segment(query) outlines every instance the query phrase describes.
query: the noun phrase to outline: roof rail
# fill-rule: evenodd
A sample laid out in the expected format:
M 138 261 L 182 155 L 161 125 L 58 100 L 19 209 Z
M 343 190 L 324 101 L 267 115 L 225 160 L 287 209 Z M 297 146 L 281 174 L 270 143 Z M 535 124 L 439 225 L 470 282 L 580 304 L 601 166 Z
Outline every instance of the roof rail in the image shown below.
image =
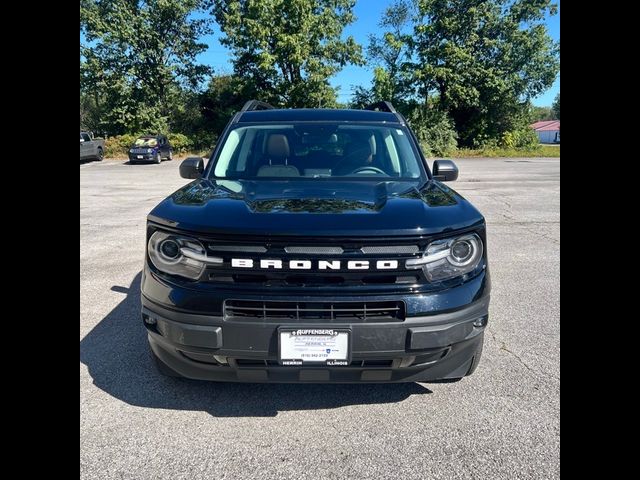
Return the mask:
M 363 108 L 366 110 L 377 111 L 381 111 L 391 113 L 395 115 L 398 119 L 401 124 L 407 124 L 406 120 L 402 114 L 396 111 L 396 110 L 390 101 L 380 101 L 370 104 Z
M 366 110 L 370 110 L 375 111 L 375 110 L 388 112 L 391 113 L 396 114 L 397 112 L 393 105 L 388 101 L 381 101 L 370 104 L 363 108 Z
M 241 109 L 240 112 L 260 110 L 275 109 L 272 105 L 261 101 L 255 100 L 248 100 Z

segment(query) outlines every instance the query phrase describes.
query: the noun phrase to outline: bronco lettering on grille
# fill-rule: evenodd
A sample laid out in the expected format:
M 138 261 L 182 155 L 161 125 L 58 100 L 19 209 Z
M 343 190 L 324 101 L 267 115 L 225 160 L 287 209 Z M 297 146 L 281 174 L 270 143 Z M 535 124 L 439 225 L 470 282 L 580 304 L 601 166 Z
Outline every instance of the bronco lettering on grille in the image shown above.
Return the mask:
M 314 269 L 323 270 L 339 270 L 343 267 L 343 262 L 339 260 L 321 260 L 317 261 L 305 260 L 291 260 L 284 262 L 279 259 L 263 259 L 259 260 L 233 258 L 230 265 L 235 268 L 283 269 L 285 267 L 291 270 L 310 270 Z M 346 262 L 346 270 L 367 270 L 371 269 L 380 270 L 391 270 L 398 269 L 398 260 L 379 260 L 375 261 L 363 260 L 351 260 Z

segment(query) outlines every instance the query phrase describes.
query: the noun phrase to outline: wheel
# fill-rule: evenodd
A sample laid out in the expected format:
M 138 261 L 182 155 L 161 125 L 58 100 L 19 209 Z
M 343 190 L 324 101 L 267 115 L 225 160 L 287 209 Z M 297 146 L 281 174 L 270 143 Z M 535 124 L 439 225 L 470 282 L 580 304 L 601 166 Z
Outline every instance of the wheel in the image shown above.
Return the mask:
M 156 164 L 160 164 L 162 160 L 161 157 L 160 152 L 159 151 L 156 155 L 155 162 Z
M 168 156 L 167 158 L 170 162 L 172 159 L 172 150 L 169 150 Z
M 468 376 L 472 374 L 476 369 L 480 361 L 482 354 L 484 341 L 482 341 L 477 349 L 468 372 L 467 372 L 465 376 Z
M 182 376 L 176 372 L 165 364 L 162 360 L 158 358 L 156 354 L 150 348 L 150 352 L 157 370 L 161 375 L 169 377 L 179 378 Z
M 104 153 L 102 148 L 100 147 L 98 147 L 97 152 L 97 157 L 96 157 L 98 161 L 102 161 L 104 157 Z

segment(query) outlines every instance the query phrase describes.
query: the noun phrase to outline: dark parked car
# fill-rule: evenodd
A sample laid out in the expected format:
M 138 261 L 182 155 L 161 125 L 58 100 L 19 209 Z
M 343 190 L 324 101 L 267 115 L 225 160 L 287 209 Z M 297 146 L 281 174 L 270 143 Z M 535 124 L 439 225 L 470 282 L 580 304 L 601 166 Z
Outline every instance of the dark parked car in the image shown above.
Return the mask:
M 250 101 L 230 120 L 206 166 L 202 158 L 189 158 L 180 165 L 181 176 L 194 180 L 154 207 L 147 219 L 147 245 L 142 280 L 142 318 L 157 367 L 164 374 L 195 379 L 255 382 L 398 382 L 456 380 L 472 373 L 480 360 L 488 314 L 490 287 L 484 218 L 467 200 L 442 182 L 457 180 L 458 170 L 451 160 L 435 160 L 431 170 L 404 118 L 386 101 L 362 110 L 299 109 L 277 110 L 261 102 Z
M 162 159 L 172 160 L 173 149 L 165 135 L 146 135 L 138 138 L 131 147 L 128 154 L 130 163 L 146 162 L 161 163 Z

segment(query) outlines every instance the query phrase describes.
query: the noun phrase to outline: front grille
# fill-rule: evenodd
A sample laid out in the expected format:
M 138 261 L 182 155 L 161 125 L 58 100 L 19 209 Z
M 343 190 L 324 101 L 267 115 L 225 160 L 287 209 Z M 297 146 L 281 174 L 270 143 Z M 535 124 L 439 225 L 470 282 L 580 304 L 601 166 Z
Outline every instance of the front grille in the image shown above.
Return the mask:
M 214 252 L 240 252 L 259 253 L 263 253 L 267 252 L 267 248 L 260 246 L 253 246 L 249 245 L 245 246 L 233 245 L 226 245 L 210 244 L 209 249 Z
M 303 254 L 314 255 L 319 254 L 323 255 L 327 254 L 341 255 L 344 251 L 342 247 L 336 246 L 322 247 L 324 246 L 288 246 L 284 248 L 285 253 L 296 254 Z
M 426 282 L 421 270 L 406 269 L 405 263 L 408 258 L 415 258 L 421 255 L 429 241 L 429 237 L 333 238 L 295 237 L 285 236 L 277 237 L 246 235 L 218 235 L 200 238 L 210 255 L 224 258 L 222 263 L 208 266 L 202 279 L 210 282 L 247 286 L 309 288 L 317 287 L 334 288 L 366 286 L 377 288 L 382 285 L 395 285 L 399 287 Z M 377 261 L 394 262 L 395 267 L 377 267 Z M 233 265 L 234 259 L 243 261 L 241 265 Z M 365 263 L 369 268 L 356 268 Z M 349 262 L 356 262 L 354 267 L 349 267 Z M 272 263 L 261 264 L 267 262 L 278 262 L 277 266 Z
M 407 254 L 411 255 L 416 254 L 420 251 L 420 247 L 416 245 L 399 245 L 397 246 L 365 246 L 360 249 L 362 253 L 367 254 Z
M 342 302 L 303 302 L 244 300 L 226 300 L 224 304 L 224 316 L 226 321 L 289 321 L 343 323 L 358 323 L 403 321 L 405 317 L 405 307 L 402 301 Z

